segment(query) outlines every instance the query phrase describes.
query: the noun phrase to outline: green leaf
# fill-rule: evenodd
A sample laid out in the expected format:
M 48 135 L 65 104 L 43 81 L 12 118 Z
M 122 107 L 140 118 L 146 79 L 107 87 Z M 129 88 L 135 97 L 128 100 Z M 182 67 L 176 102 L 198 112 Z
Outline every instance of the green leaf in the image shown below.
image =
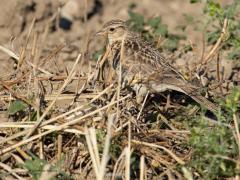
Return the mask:
M 231 94 L 227 96 L 226 101 L 226 107 L 231 111 L 234 113 L 237 112 L 240 98 L 240 89 L 236 87 L 232 89 L 232 93 Z
M 130 19 L 136 23 L 141 24 L 143 24 L 144 20 L 144 18 L 141 14 L 135 13 L 131 11 L 129 11 L 129 13 Z
M 157 28 L 161 21 L 161 17 L 158 16 L 158 17 L 153 18 L 148 21 L 147 24 L 151 26 L 153 28 Z
M 201 2 L 201 0 L 190 0 L 190 3 L 194 3 Z
M 27 105 L 27 103 L 26 105 L 23 101 L 17 100 L 12 102 L 11 101 L 10 106 L 8 110 L 8 112 L 11 116 L 12 115 L 20 111 L 22 111 L 26 109 Z
M 164 44 L 164 48 L 168 49 L 169 51 L 173 51 L 177 49 L 179 40 L 174 38 L 174 39 L 169 38 L 169 40 L 168 38 Z
M 32 175 L 32 179 L 36 180 L 40 178 L 43 168 L 47 163 L 45 160 L 42 160 L 38 158 L 34 158 L 33 160 L 26 160 L 24 164 L 20 166 L 26 167 L 24 168 L 28 169 L 29 173 Z
M 100 56 L 104 53 L 104 49 L 101 49 L 97 51 L 93 54 L 93 60 L 96 61 L 97 61 Z
M 155 33 L 160 35 L 166 37 L 168 33 L 168 30 L 167 25 L 161 24 L 163 25 L 159 25 L 155 32 Z
M 239 51 L 240 53 L 240 48 L 238 48 L 232 51 L 233 52 L 228 53 L 228 58 L 234 60 L 236 60 L 240 58 L 240 54 Z
M 135 13 L 131 11 L 127 12 L 129 13 L 129 16 L 130 18 L 128 22 L 132 28 L 134 30 L 139 32 L 143 31 L 144 27 L 144 16 L 140 15 L 142 14 Z
M 221 15 L 222 16 L 224 12 L 219 3 L 213 2 L 209 2 L 208 5 L 209 14 L 212 16 L 216 16 Z
M 216 30 L 218 31 L 208 32 L 207 33 L 207 37 L 206 35 L 207 41 L 209 44 L 213 44 L 216 43 L 217 39 L 219 38 L 220 30 Z
M 31 175 L 33 180 L 38 180 L 41 176 L 43 172 L 44 168 L 44 166 L 48 164 L 48 162 L 39 158 L 32 154 L 33 158 L 29 160 L 26 160 L 24 164 L 19 164 L 20 167 L 25 167 Z M 57 176 L 55 176 L 57 177 L 50 178 L 53 179 L 61 179 L 72 179 L 69 175 L 62 171 L 61 169 L 63 166 L 63 164 L 64 162 L 62 158 L 60 161 L 56 162 L 56 164 L 51 163 L 51 166 L 49 170 L 47 171 L 51 172 L 55 172 Z

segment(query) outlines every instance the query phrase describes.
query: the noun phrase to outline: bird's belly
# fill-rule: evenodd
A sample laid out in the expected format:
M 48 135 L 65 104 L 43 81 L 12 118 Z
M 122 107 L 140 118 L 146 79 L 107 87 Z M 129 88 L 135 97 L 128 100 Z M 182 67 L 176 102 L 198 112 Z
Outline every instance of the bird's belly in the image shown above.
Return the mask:
M 149 83 L 149 85 L 152 91 L 155 92 L 163 92 L 167 90 L 173 90 L 187 94 L 186 93 L 186 92 L 180 88 L 174 85 L 168 84 L 162 83 L 164 84 L 159 83 L 161 84 L 151 83 Z

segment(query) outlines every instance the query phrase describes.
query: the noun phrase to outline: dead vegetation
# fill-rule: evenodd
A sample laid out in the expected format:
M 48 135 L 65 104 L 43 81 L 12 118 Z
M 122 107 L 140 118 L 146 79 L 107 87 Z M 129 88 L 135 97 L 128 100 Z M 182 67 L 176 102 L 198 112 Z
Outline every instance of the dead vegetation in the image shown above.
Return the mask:
M 43 45 L 48 41 L 48 35 L 52 24 L 58 17 L 58 11 L 47 20 L 43 33 L 36 32 L 36 18 L 32 20 L 19 54 L 4 46 L 0 46 L 1 51 L 11 57 L 10 61 L 15 61 L 14 68 L 0 77 L 0 105 L 1 109 L 0 132 L 0 178 L 13 179 L 112 179 L 191 179 L 204 177 L 204 172 L 199 166 L 205 166 L 208 162 L 191 165 L 196 156 L 201 156 L 202 151 L 196 148 L 200 144 L 206 147 L 209 142 L 199 138 L 216 129 L 223 128 L 219 137 L 227 136 L 233 132 L 232 144 L 224 143 L 228 145 L 225 152 L 231 149 L 230 154 L 223 155 L 212 150 L 208 155 L 217 156 L 232 163 L 222 163 L 223 169 L 233 167 L 234 171 L 230 176 L 238 178 L 240 140 L 238 116 L 239 91 L 238 90 L 231 100 L 231 91 L 228 86 L 224 86 L 220 70 L 219 55 L 228 30 L 228 18 L 224 19 L 217 41 L 211 46 L 205 47 L 202 53 L 201 63 L 191 69 L 185 70 L 186 74 L 191 74 L 205 68 L 212 63 L 217 64 L 214 74 L 215 87 L 211 89 L 214 100 L 225 101 L 222 97 L 230 94 L 228 103 L 221 105 L 222 112 L 219 108 L 219 114 L 215 114 L 216 121 L 212 119 L 213 115 L 208 116 L 205 111 L 200 109 L 192 100 L 180 94 L 167 92 L 162 94 L 148 94 L 142 104 L 137 103 L 133 92 L 128 89 L 121 89 L 118 79 L 107 82 L 99 80 L 99 63 L 105 61 L 104 55 L 100 56 L 98 63 L 93 61 L 89 63 L 89 55 L 86 49 L 76 54 L 74 61 L 69 68 L 58 67 L 61 56 L 67 45 L 62 43 L 57 44 L 51 49 L 46 52 Z M 181 50 L 177 50 L 174 54 L 182 54 Z M 223 140 L 219 139 L 219 147 Z M 86 42 L 83 47 L 88 47 Z M 212 141 L 214 147 L 216 142 Z M 212 80 L 209 85 L 213 85 Z

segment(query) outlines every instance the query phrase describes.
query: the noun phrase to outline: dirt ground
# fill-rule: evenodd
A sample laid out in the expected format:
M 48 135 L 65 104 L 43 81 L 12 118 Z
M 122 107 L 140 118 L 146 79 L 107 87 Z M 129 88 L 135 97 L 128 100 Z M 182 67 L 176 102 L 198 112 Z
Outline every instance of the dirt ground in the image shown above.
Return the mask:
M 124 20 L 128 19 L 128 12 L 131 5 L 135 4 L 132 11 L 142 14 L 147 18 L 160 15 L 164 24 L 167 24 L 171 33 L 185 34 L 187 38 L 184 42 L 186 44 L 192 44 L 196 47 L 199 57 L 201 52 L 202 46 L 202 32 L 197 30 L 195 26 L 189 25 L 184 32 L 180 31 L 177 27 L 183 24 L 187 24 L 185 14 L 193 17 L 197 20 L 203 18 L 202 9 L 203 5 L 199 3 L 194 4 L 190 4 L 189 0 L 142 0 L 138 1 L 130 0 L 119 1 L 115 0 L 71 0 L 67 3 L 63 0 L 36 1 L 32 0 L 20 1 L 22 0 L 2 0 L 0 8 L 0 39 L 1 45 L 12 51 L 17 55 L 19 55 L 23 46 L 27 43 L 27 35 L 30 29 L 31 23 L 35 17 L 36 21 L 32 31 L 37 34 L 37 49 L 41 49 L 40 57 L 44 57 L 52 50 L 63 43 L 65 46 L 58 55 L 56 63 L 61 71 L 66 67 L 70 68 L 78 53 L 84 53 L 87 48 L 87 41 L 92 38 L 95 32 L 100 29 L 104 22 L 115 18 L 119 18 Z M 1 67 L 0 78 L 13 71 L 15 67 L 15 63 L 6 53 L 0 52 Z M 103 40 L 98 38 L 94 38 L 90 45 L 90 54 L 103 47 Z M 201 58 L 190 58 L 187 56 L 175 62 L 181 67 L 190 62 L 195 63 Z M 232 66 L 230 62 L 224 60 L 223 64 L 228 77 L 231 72 Z M 92 59 L 91 56 L 85 59 L 87 63 Z M 223 4 L 231 3 L 228 1 L 222 1 Z M 43 31 L 48 31 L 45 36 Z
M 75 59 L 78 53 L 80 53 L 86 49 L 86 41 L 107 21 L 115 18 L 126 19 L 128 18 L 128 12 L 130 4 L 137 4 L 133 11 L 143 14 L 147 17 L 152 17 L 158 15 L 162 16 L 162 21 L 169 26 L 170 31 L 175 32 L 177 26 L 185 22 L 184 14 L 187 13 L 195 17 L 201 17 L 201 4 L 191 5 L 188 0 L 181 1 L 177 0 L 167 1 L 169 0 L 148 0 L 134 1 L 126 0 L 122 1 L 110 0 L 104 0 L 100 1 L 96 0 L 71 0 L 72 2 L 66 5 L 66 1 L 57 1 L 53 0 L 45 1 L 38 1 L 28 0 L 24 1 L 8 0 L 2 0 L 0 8 L 0 41 L 3 46 L 13 51 L 14 53 L 19 54 L 21 48 L 26 42 L 27 35 L 34 17 L 36 18 L 36 22 L 34 26 L 33 31 L 38 33 L 39 36 L 43 36 L 44 30 L 48 26 L 50 25 L 49 32 L 43 42 L 42 42 L 37 45 L 43 47 L 42 57 L 46 55 L 48 51 L 62 43 L 67 44 L 61 53 L 57 63 L 60 64 L 60 68 L 64 67 L 61 63 L 67 64 Z M 1 68 L 0 77 L 14 69 L 14 61 L 9 58 L 9 56 L 4 53 L 0 52 Z M 201 37 L 199 33 L 190 28 L 186 32 L 188 35 L 188 40 L 194 43 L 198 42 Z M 70 29 L 64 30 L 64 23 L 60 16 L 64 17 L 65 16 L 70 18 L 72 23 Z M 103 44 L 99 45 L 100 40 L 95 38 L 90 47 L 94 49 L 100 48 Z M 58 23 L 55 19 L 51 21 L 54 16 L 58 16 Z
M 201 4 L 190 4 L 188 0 L 181 1 L 155 0 L 128 1 L 104 0 L 100 1 L 96 0 L 70 0 L 67 4 L 66 1 L 57 1 L 53 0 L 47 1 L 40 1 L 28 0 L 24 1 L 8 0 L 2 0 L 0 8 L 0 44 L 19 56 L 25 45 L 27 44 L 26 52 L 30 52 L 33 45 L 33 36 L 36 35 L 36 51 L 38 52 L 40 59 L 44 59 L 59 46 L 63 45 L 65 47 L 53 57 L 52 61 L 47 62 L 43 67 L 49 72 L 54 74 L 66 72 L 66 69 L 70 70 L 76 58 L 79 53 L 84 54 L 88 47 L 89 55 L 82 59 L 83 63 L 79 66 L 79 71 L 84 72 L 89 71 L 89 64 L 95 64 L 92 55 L 98 50 L 103 48 L 104 44 L 104 40 L 98 37 L 94 37 L 95 32 L 99 30 L 105 22 L 115 18 L 119 18 L 125 20 L 129 18 L 128 12 L 131 5 L 135 4 L 133 11 L 142 14 L 147 18 L 161 15 L 163 23 L 167 24 L 171 32 L 182 33 L 176 27 L 186 22 L 184 15 L 187 13 L 192 16 L 201 18 Z M 0 51 L 1 68 L 0 77 L 3 80 L 9 80 L 9 75 L 14 78 L 14 71 L 18 77 L 18 73 L 16 71 L 17 61 L 4 52 Z M 188 34 L 186 42 L 197 43 L 201 38 L 201 32 L 194 31 L 194 27 L 189 27 L 184 33 Z M 183 67 L 188 61 L 184 58 L 177 61 L 179 65 Z M 67 86 L 69 91 L 75 91 L 75 83 L 71 86 Z M 31 27 L 34 17 L 36 21 L 31 31 Z M 87 43 L 92 37 L 93 39 L 87 48 Z M 31 62 L 35 61 L 31 57 L 27 57 Z M 28 34 L 30 30 L 31 34 L 28 39 Z
M 92 71 L 96 62 L 93 57 L 95 52 L 103 48 L 105 41 L 101 38 L 93 36 L 102 26 L 108 20 L 119 18 L 125 20 L 129 18 L 128 12 L 132 7 L 132 11 L 142 14 L 147 18 L 157 16 L 161 16 L 162 22 L 168 26 L 170 32 L 185 35 L 187 38 L 181 41 L 181 45 L 188 44 L 194 47 L 194 51 L 177 57 L 178 51 L 172 54 L 166 53 L 166 57 L 177 56 L 173 63 L 176 66 L 186 70 L 190 69 L 200 62 L 203 45 L 203 32 L 196 28 L 196 24 L 189 24 L 184 32 L 180 30 L 179 26 L 187 24 L 186 15 L 194 17 L 196 23 L 204 17 L 202 10 L 204 4 L 198 3 L 194 4 L 190 4 L 189 0 L 124 0 L 120 1 L 116 0 L 54 0 L 1 0 L 0 3 L 0 74 L 0 82 L 6 82 L 8 87 L 1 91 L 1 96 L 9 95 L 11 91 L 7 88 L 10 87 L 15 90 L 13 84 L 18 86 L 16 92 L 20 92 L 21 96 L 27 97 L 30 94 L 36 94 L 41 92 L 31 92 L 36 90 L 36 84 L 30 82 L 36 73 L 28 70 L 37 64 L 41 67 L 45 74 L 54 74 L 59 78 L 64 75 L 68 75 L 78 55 L 81 54 L 82 58 L 78 66 L 79 78 L 84 73 Z M 217 88 L 213 93 L 220 96 L 225 96 L 232 85 L 240 85 L 240 77 L 239 66 L 234 70 L 236 63 L 227 59 L 226 54 L 221 54 L 220 65 L 220 71 L 223 79 L 227 79 L 231 78 L 231 82 L 222 83 L 223 90 Z M 58 90 L 64 81 L 53 85 L 47 81 L 42 84 L 37 86 L 42 92 L 55 92 L 51 89 Z M 0 123 L 8 121 L 10 119 L 7 114 L 8 103 L 0 100 Z M 81 82 L 73 82 L 63 91 L 66 93 L 78 91 L 81 86 Z M 210 74 L 216 75 L 216 62 L 211 62 L 208 66 Z M 55 103 L 64 108 L 64 105 L 72 102 L 72 100 L 65 100 Z M 227 0 L 222 0 L 221 4 L 227 4 L 231 2 Z M 206 55 L 209 51 L 211 47 L 205 47 Z M 24 62 L 19 62 L 15 59 L 24 60 Z M 64 112 L 72 108 L 67 106 L 69 109 L 63 109 Z M 42 79 L 47 78 L 41 76 Z M 24 82 L 20 81 L 24 78 Z

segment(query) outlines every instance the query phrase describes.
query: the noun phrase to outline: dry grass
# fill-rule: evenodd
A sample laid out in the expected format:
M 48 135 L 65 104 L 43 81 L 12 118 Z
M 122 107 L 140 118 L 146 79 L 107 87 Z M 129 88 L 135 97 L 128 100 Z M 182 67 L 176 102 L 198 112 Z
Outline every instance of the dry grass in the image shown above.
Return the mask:
M 48 162 L 39 174 L 40 179 L 44 177 L 46 172 L 52 171 L 50 167 L 53 162 L 60 161 L 64 158 L 65 163 L 70 157 L 75 158 L 69 165 L 63 163 L 60 169 L 70 174 L 75 173 L 82 173 L 89 177 L 95 177 L 98 179 L 104 179 L 107 177 L 114 179 L 120 176 L 130 180 L 133 152 L 142 159 L 139 165 L 139 177 L 144 180 L 147 176 L 151 167 L 162 165 L 167 168 L 179 164 L 184 165 L 184 156 L 178 157 L 176 151 L 167 144 L 174 139 L 178 139 L 181 144 L 184 140 L 185 132 L 172 132 L 168 130 L 153 129 L 148 131 L 142 129 L 145 125 L 141 122 L 145 114 L 144 109 L 148 95 L 146 97 L 138 112 L 130 113 L 131 109 L 136 103 L 131 93 L 126 90 L 121 90 L 121 76 L 116 84 L 111 84 L 104 89 L 93 84 L 95 83 L 90 84 L 98 71 L 90 72 L 81 77 L 77 75 L 78 65 L 81 60 L 81 55 L 78 56 L 70 72 L 66 75 L 59 72 L 55 74 L 44 68 L 44 64 L 59 53 L 63 46 L 60 46 L 52 51 L 47 57 L 43 58 L 36 51 L 36 41 L 41 41 L 46 40 L 46 34 L 39 40 L 32 32 L 34 28 L 34 21 L 33 22 L 27 40 L 20 57 L 8 49 L 1 46 L 1 50 L 18 61 L 18 68 L 24 69 L 27 73 L 23 76 L 17 79 L 11 79 L 6 76 L 5 79 L 0 81 L 6 93 L 0 97 L 2 101 L 9 102 L 14 101 L 17 99 L 26 103 L 30 108 L 24 112 L 19 112 L 17 116 L 23 114 L 16 122 L 6 122 L 0 124 L 1 132 L 7 136 L 0 140 L 0 147 L 1 161 L 8 162 L 12 162 L 13 170 L 10 166 L 4 165 L 1 167 L 17 179 L 32 176 L 26 169 L 20 176 L 14 170 L 19 162 L 11 160 L 16 158 L 23 162 L 32 159 L 30 151 Z M 82 85 L 77 94 L 63 94 L 64 89 L 70 84 L 77 81 Z M 39 84 L 43 85 L 45 83 L 58 84 L 58 88 L 53 91 L 47 93 L 42 92 L 42 88 Z M 63 112 L 55 105 L 58 100 L 72 100 Z M 31 101 L 25 91 L 33 88 L 32 93 L 34 97 Z M 36 112 L 37 115 L 34 121 L 30 121 L 30 114 Z M 55 177 L 58 173 L 53 171 L 50 177 Z M 28 49 L 30 41 L 33 42 L 32 49 Z M 50 144 L 46 145 L 48 137 L 52 139 Z M 71 150 L 78 149 L 76 154 L 72 154 Z M 112 151 L 115 145 L 120 151 Z M 95 173 L 90 175 L 86 174 L 89 170 Z M 99 138 L 99 133 L 103 135 L 104 139 Z M 156 139 L 162 137 L 161 143 Z M 31 54 L 31 59 L 26 58 L 29 57 L 27 53 Z M 20 90 L 20 94 L 13 87 Z M 56 148 L 49 149 L 49 146 Z
M 98 72 L 97 68 L 80 76 L 78 72 L 82 56 L 78 55 L 70 72 L 53 72 L 44 64 L 60 53 L 63 45 L 59 46 L 51 51 L 47 56 L 43 56 L 41 48 L 37 50 L 36 43 L 47 41 L 48 25 L 43 36 L 37 38 L 34 32 L 34 19 L 33 21 L 24 46 L 19 56 L 1 45 L 0 49 L 18 61 L 17 70 L 0 81 L 3 93 L 0 98 L 6 104 L 16 100 L 20 100 L 27 104 L 28 108 L 7 118 L 15 122 L 5 122 L 0 124 L 1 133 L 6 137 L 0 139 L 0 166 L 7 175 L 18 179 L 33 178 L 33 172 L 23 166 L 17 166 L 29 160 L 34 160 L 32 154 L 47 161 L 40 172 L 35 172 L 40 179 L 49 179 L 63 172 L 76 178 L 80 176 L 90 179 L 115 179 L 119 177 L 126 179 L 138 178 L 142 180 L 155 177 L 159 178 L 180 179 L 184 178 L 184 171 L 180 173 L 179 167 L 183 167 L 190 158 L 192 153 L 191 149 L 187 144 L 190 132 L 184 124 L 171 120 L 172 114 L 177 114 L 182 107 L 178 102 L 172 102 L 168 112 L 164 114 L 166 97 L 151 97 L 147 94 L 142 105 L 137 104 L 133 94 L 126 89 L 121 89 L 121 77 L 110 83 L 94 81 Z M 203 65 L 208 63 L 216 52 L 223 38 L 221 34 L 220 39 L 203 61 Z M 63 93 L 67 86 L 74 83 L 78 88 L 76 93 L 68 94 Z M 235 137 L 239 143 L 239 131 L 237 117 L 233 116 L 236 130 Z M 68 100 L 72 100 L 66 105 L 58 106 L 57 102 L 61 100 Z M 101 68 L 107 57 L 103 56 L 99 61 L 97 67 Z M 57 170 L 52 168 L 57 162 L 61 162 Z M 226 29 L 227 20 L 222 27 Z M 14 73 L 16 78 L 11 78 Z M 50 91 L 49 86 L 53 87 Z M 32 116 L 36 113 L 36 117 Z

